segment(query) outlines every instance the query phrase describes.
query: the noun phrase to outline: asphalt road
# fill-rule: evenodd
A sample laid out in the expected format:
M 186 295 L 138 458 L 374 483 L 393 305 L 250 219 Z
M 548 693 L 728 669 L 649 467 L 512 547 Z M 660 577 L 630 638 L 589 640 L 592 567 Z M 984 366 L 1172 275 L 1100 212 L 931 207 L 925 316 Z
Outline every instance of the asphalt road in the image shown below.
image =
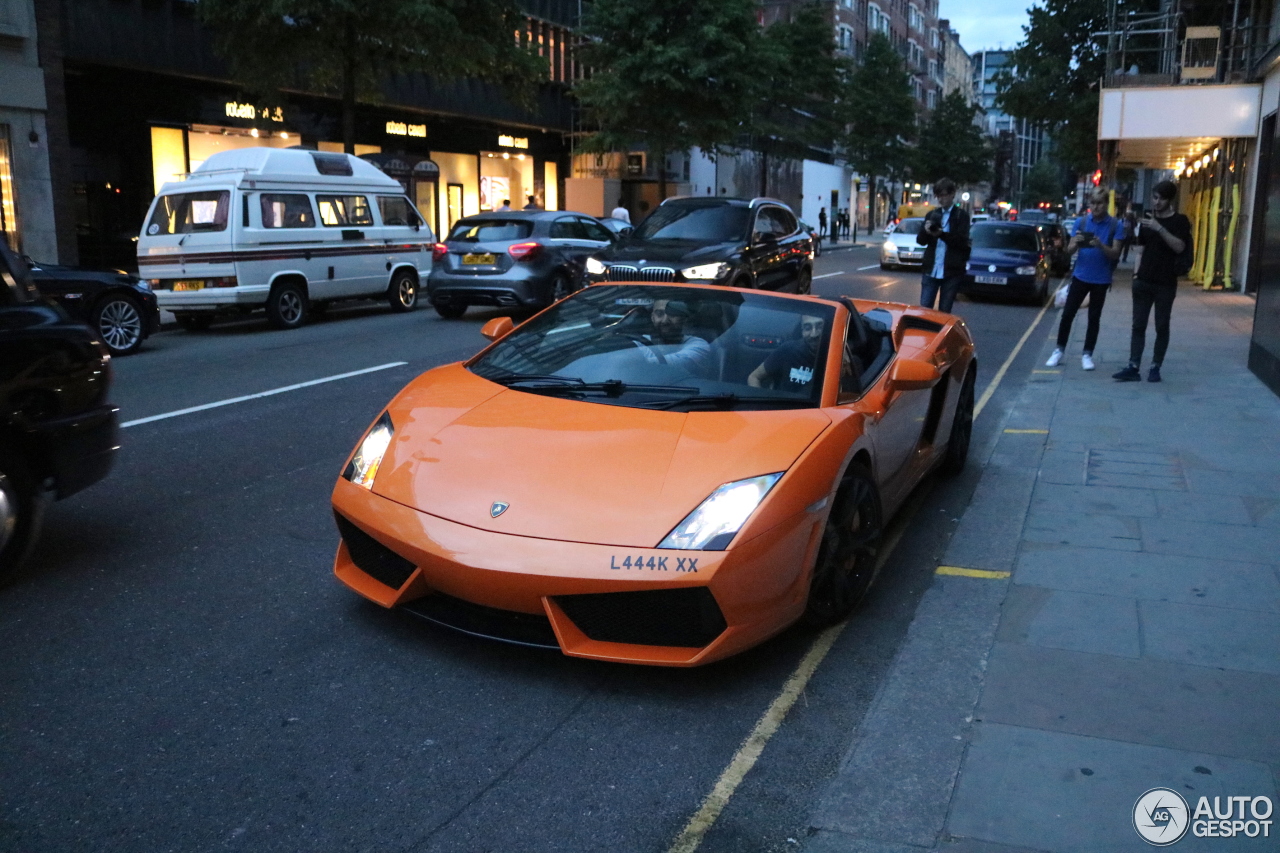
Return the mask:
M 31 575 L 0 597 L 0 833 L 0 851 L 667 851 L 814 639 L 797 629 L 735 659 L 693 671 L 606 665 L 459 636 L 364 602 L 331 577 L 337 538 L 329 507 L 330 488 L 349 450 L 386 401 L 417 372 L 465 357 L 484 344 L 478 328 L 497 312 L 472 309 L 462 321 L 442 321 L 428 309 L 404 316 L 371 305 L 338 310 L 301 331 L 274 332 L 259 317 L 199 333 L 163 331 L 134 356 L 115 361 L 114 397 L 126 422 L 396 362 L 403 365 L 126 428 L 118 466 L 108 480 L 50 509 Z M 959 479 L 928 481 L 871 598 L 838 641 L 699 849 L 707 851 L 788 850 L 804 836 L 810 804 L 833 773 L 890 664 L 981 470 L 975 463 Z M 881 273 L 873 248 L 829 252 L 817 261 L 815 292 L 907 301 L 918 298 L 918 273 Z M 979 344 L 980 393 L 1039 311 L 1029 306 L 960 301 L 957 305 Z M 976 424 L 971 462 L 980 463 L 1031 364 L 1023 351 Z

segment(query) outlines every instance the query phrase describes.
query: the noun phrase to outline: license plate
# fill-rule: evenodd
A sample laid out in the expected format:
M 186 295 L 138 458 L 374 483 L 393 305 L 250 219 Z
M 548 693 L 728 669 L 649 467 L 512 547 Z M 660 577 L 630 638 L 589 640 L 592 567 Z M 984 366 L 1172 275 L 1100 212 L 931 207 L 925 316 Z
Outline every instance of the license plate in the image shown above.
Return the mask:
M 491 253 L 471 253 L 463 255 L 462 262 L 465 265 L 493 265 L 495 262 L 495 255 Z
M 985 284 L 1006 285 L 1007 283 L 1007 277 L 1003 276 L 979 275 L 975 275 L 975 283 Z
M 202 290 L 206 284 L 203 280 L 180 280 L 173 283 L 172 291 L 195 291 Z

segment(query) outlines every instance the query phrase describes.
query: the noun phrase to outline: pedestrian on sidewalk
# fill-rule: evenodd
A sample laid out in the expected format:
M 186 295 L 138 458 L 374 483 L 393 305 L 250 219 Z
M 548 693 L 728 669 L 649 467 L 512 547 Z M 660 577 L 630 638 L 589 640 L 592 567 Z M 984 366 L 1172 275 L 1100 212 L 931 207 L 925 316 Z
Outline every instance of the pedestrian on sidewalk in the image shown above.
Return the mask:
M 950 178 L 943 178 L 935 183 L 934 190 L 939 206 L 925 215 L 925 223 L 917 235 L 917 243 L 926 247 L 922 261 L 921 306 L 932 309 L 937 298 L 939 311 L 950 312 L 959 286 L 963 279 L 970 253 L 970 220 L 967 211 L 955 204 L 956 184 Z
M 819 235 L 820 238 L 825 238 L 827 231 L 827 215 L 825 207 L 821 207 L 818 215 Z
M 1128 261 L 1130 250 L 1135 240 L 1137 221 L 1137 216 L 1130 203 L 1126 208 L 1123 219 L 1125 229 L 1123 238 L 1121 244 L 1121 251 L 1119 259 L 1120 264 Z
M 1094 371 L 1093 351 L 1098 337 L 1101 316 L 1120 251 L 1120 242 L 1125 232 L 1121 221 L 1107 213 L 1108 191 L 1100 186 L 1092 191 L 1090 212 L 1076 221 L 1067 254 L 1078 253 L 1059 327 L 1056 347 L 1045 365 L 1051 367 L 1057 366 L 1062 360 L 1076 314 L 1087 297 L 1089 301 L 1087 327 L 1081 363 L 1083 370 Z
M 1132 287 L 1133 315 L 1129 365 L 1112 376 L 1118 381 L 1139 381 L 1141 360 L 1145 344 L 1146 327 L 1153 306 L 1155 310 L 1155 338 L 1152 364 L 1148 374 L 1148 382 L 1161 382 L 1161 366 L 1168 347 L 1171 310 L 1177 292 L 1178 276 L 1189 271 L 1193 255 L 1192 230 L 1188 217 L 1173 210 L 1178 188 L 1174 182 L 1166 180 L 1158 183 L 1153 190 L 1152 209 L 1145 214 L 1139 226 L 1136 241 L 1143 249 Z

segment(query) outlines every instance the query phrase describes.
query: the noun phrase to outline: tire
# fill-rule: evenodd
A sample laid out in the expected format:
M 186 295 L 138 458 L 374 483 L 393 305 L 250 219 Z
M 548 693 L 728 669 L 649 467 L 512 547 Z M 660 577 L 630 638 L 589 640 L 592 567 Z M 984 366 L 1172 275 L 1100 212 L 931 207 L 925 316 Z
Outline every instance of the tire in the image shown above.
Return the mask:
M 0 454 L 0 586 L 6 585 L 17 578 L 23 562 L 37 539 L 43 514 L 44 500 L 38 489 L 36 480 L 17 458 L 6 454 Z
M 185 330 L 194 332 L 207 330 L 210 326 L 213 318 L 207 315 L 202 314 L 184 313 L 175 313 L 175 319 L 179 326 Z
M 754 285 L 751 279 L 746 276 L 741 276 L 733 281 L 732 287 L 743 289 L 754 289 Z
M 939 470 L 946 476 L 955 476 L 961 473 L 965 468 L 971 440 L 976 378 L 976 369 L 970 369 L 963 382 L 951 428 L 946 451 Z
M 419 293 L 419 284 L 417 278 L 407 270 L 399 270 L 392 278 L 389 285 L 387 294 L 392 310 L 398 313 L 405 313 L 415 310 L 418 305 Z
M 859 462 L 852 462 L 845 473 L 826 523 L 811 579 L 808 599 L 802 621 L 810 627 L 820 628 L 839 623 L 861 603 L 874 580 L 879 542 L 883 527 L 882 511 L 878 492 L 870 471 Z
M 445 319 L 457 319 L 462 317 L 467 309 L 466 305 L 445 304 L 433 303 L 433 307 L 439 316 Z
M 565 272 L 561 271 L 556 273 L 552 279 L 551 286 L 550 300 L 548 304 L 553 304 L 570 295 L 574 290 L 571 278 Z
M 880 266 L 881 271 L 888 271 L 892 270 L 892 266 L 881 261 Z
M 812 285 L 812 271 L 804 268 L 799 275 L 796 284 L 796 293 L 801 295 L 810 294 Z
M 304 287 L 295 282 L 290 281 L 278 285 L 272 289 L 266 304 L 267 317 L 271 325 L 278 329 L 296 329 L 306 324 L 310 313 L 310 304 Z
M 91 317 L 91 325 L 103 343 L 113 356 L 123 356 L 137 351 L 144 338 L 144 324 L 140 305 L 133 297 L 125 294 L 108 294 L 94 307 Z

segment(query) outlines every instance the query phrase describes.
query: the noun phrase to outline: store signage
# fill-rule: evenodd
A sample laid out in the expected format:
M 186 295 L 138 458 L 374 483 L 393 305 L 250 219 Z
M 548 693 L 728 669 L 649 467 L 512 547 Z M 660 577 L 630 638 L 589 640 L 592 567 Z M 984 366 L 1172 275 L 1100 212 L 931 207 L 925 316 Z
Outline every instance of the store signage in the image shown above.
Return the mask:
M 427 137 L 427 128 L 425 124 L 408 124 L 403 122 L 387 121 L 385 127 L 385 132 L 390 135 L 405 136 L 423 138 Z
M 276 122 L 284 122 L 283 108 L 279 106 L 272 107 L 266 106 L 260 107 L 247 103 L 233 102 L 225 103 L 225 113 L 226 117 L 253 120 L 260 119 Z
M 528 138 L 516 137 L 509 135 L 499 135 L 498 142 L 499 147 L 523 149 L 529 149 L 529 144 Z

